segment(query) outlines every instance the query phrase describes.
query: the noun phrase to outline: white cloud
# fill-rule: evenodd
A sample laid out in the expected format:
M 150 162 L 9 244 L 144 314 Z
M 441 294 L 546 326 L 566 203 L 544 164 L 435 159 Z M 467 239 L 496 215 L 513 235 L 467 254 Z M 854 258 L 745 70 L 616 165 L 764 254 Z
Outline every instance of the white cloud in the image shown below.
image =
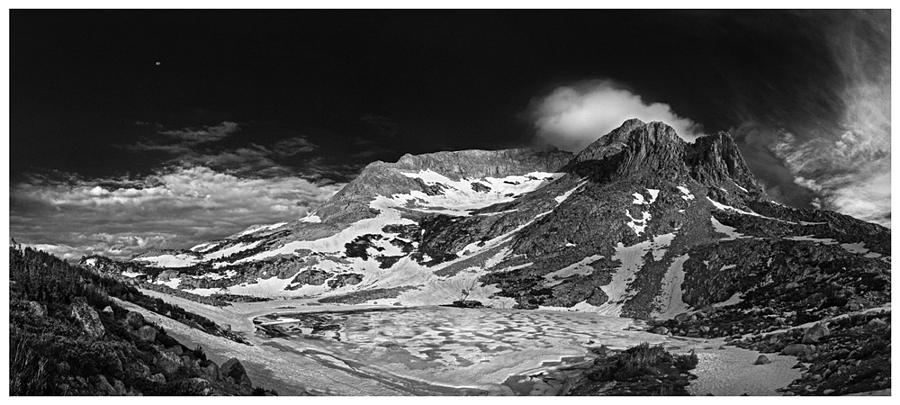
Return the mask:
M 794 182 L 818 194 L 817 208 L 833 210 L 867 221 L 889 226 L 891 222 L 890 209 L 891 190 L 890 185 L 890 151 L 889 132 L 858 132 L 848 131 L 835 139 L 824 136 L 807 141 L 801 141 L 789 133 L 783 133 L 773 145 L 774 152 L 784 160 L 785 164 L 795 175 Z
M 830 25 L 825 39 L 834 55 L 834 60 L 843 75 L 843 84 L 838 94 L 844 106 L 838 129 L 805 134 L 806 142 L 790 134 L 784 134 L 776 140 L 773 149 L 795 175 L 795 182 L 820 194 L 821 207 L 887 226 L 891 225 L 890 198 L 891 135 L 890 52 L 890 19 L 882 13 L 852 12 L 846 20 Z
M 151 248 L 185 248 L 206 240 L 224 237 L 256 224 L 279 222 L 304 217 L 310 208 L 317 206 L 332 196 L 342 185 L 316 185 L 306 180 L 290 176 L 267 178 L 244 178 L 203 167 L 173 169 L 137 180 L 121 179 L 72 180 L 61 182 L 45 181 L 16 184 L 11 189 L 11 235 L 22 242 L 56 247 L 51 251 L 72 257 L 93 253 L 125 258 Z
M 661 121 L 673 127 L 681 137 L 687 141 L 691 141 L 703 135 L 699 126 L 692 120 L 676 115 L 668 104 L 660 103 L 645 103 L 640 96 L 617 86 L 613 82 L 606 80 L 595 80 L 567 86 L 558 87 L 546 96 L 532 102 L 532 115 L 538 136 L 546 142 L 561 149 L 571 151 L 579 151 L 600 137 L 619 127 L 626 119 L 637 118 L 645 122 Z

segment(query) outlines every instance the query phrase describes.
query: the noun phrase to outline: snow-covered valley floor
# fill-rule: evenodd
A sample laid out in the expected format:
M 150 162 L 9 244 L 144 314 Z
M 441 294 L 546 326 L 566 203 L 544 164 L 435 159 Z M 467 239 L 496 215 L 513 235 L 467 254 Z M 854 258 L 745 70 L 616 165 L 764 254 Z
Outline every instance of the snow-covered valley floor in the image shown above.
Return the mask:
M 283 300 L 235 304 L 228 307 L 218 308 L 152 291 L 143 291 L 241 332 L 253 345 L 243 345 L 190 328 L 170 319 L 141 310 L 147 316 L 165 328 L 169 334 L 189 345 L 201 345 L 213 360 L 221 361 L 234 356 L 242 361 L 255 384 L 276 390 L 284 395 L 300 393 L 305 389 L 311 392 L 336 395 L 402 395 L 517 394 L 503 382 L 513 376 L 532 375 L 568 362 L 582 361 L 589 354 L 586 348 L 604 345 L 612 348 L 623 349 L 645 342 L 662 345 L 676 353 L 696 352 L 701 362 L 693 372 L 699 377 L 688 387 L 691 394 L 738 395 L 778 395 L 776 391 L 800 376 L 795 358 L 768 354 L 771 364 L 753 365 L 758 352 L 722 345 L 721 341 L 660 336 L 643 331 L 639 322 L 630 319 L 604 316 L 591 313 L 431 307 L 325 306 L 302 300 Z M 311 336 L 298 320 L 311 313 L 341 328 L 334 333 L 340 340 L 329 337 Z M 256 323 L 293 332 L 283 336 L 270 337 L 256 331 Z

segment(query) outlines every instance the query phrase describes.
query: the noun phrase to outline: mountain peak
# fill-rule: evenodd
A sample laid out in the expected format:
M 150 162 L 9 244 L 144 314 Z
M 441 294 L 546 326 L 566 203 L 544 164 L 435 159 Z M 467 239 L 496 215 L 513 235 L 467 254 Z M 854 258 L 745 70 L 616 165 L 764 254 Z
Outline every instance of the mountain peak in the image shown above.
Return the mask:
M 764 195 L 764 191 L 746 164 L 740 151 L 731 135 L 725 131 L 717 134 L 698 138 L 689 150 L 686 160 L 691 168 L 693 177 L 702 183 L 715 183 L 730 179 L 739 186 L 761 196 Z
M 672 127 L 662 122 L 646 122 L 636 119 L 629 119 L 617 128 L 592 143 L 574 158 L 567 168 L 583 176 L 589 176 L 598 181 L 605 181 L 632 176 L 643 177 L 649 179 L 663 179 L 684 181 L 689 178 L 712 188 L 734 189 L 758 198 L 764 198 L 765 194 L 746 164 L 731 135 L 725 132 L 699 138 L 693 143 L 686 143 Z
M 638 119 L 629 119 L 620 126 L 592 143 L 580 152 L 575 158 L 575 162 L 581 162 L 595 160 L 601 160 L 608 156 L 614 155 L 629 147 L 633 149 L 638 145 L 664 145 L 668 144 L 683 146 L 684 142 L 678 136 L 673 128 L 662 122 L 654 122 L 646 123 Z

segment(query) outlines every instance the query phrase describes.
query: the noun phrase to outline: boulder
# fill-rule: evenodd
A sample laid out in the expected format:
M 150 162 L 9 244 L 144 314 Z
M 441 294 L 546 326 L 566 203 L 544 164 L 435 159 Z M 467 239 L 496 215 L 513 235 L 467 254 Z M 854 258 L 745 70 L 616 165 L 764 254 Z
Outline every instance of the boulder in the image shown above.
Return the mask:
M 291 282 L 291 284 L 297 284 L 298 286 L 309 285 L 323 285 L 330 276 L 331 278 L 331 273 L 317 269 L 307 269 L 309 270 L 304 270 L 297 274 Z
M 177 382 L 175 390 L 178 395 L 201 395 L 205 396 L 214 394 L 215 393 L 212 385 L 210 381 L 197 377 L 187 378 Z
M 116 395 L 117 393 L 115 387 L 111 384 L 109 382 L 105 376 L 101 374 L 102 375 L 97 375 L 96 380 L 96 387 L 99 393 L 109 395 Z
M 157 281 L 159 281 L 166 282 L 172 280 L 170 279 L 178 278 L 180 277 L 180 273 L 176 270 L 165 270 L 161 272 L 160 272 L 158 276 L 157 277 Z
M 353 273 L 344 273 L 336 275 L 327 282 L 328 286 L 333 289 L 343 287 L 349 285 L 353 285 L 357 284 L 361 282 L 363 278 L 363 274 Z
M 763 355 L 759 355 L 756 360 L 753 364 L 756 365 L 762 365 L 771 363 L 771 362 L 767 356 Z
M 487 193 L 491 191 L 490 187 L 480 182 L 472 182 L 471 187 L 473 191 L 481 193 Z
M 232 379 L 235 384 L 250 386 L 251 382 L 243 366 L 237 358 L 231 358 L 220 366 L 220 373 L 224 379 L 224 377 L 228 377 Z
M 880 328 L 886 326 L 887 324 L 885 321 L 879 318 L 874 318 L 868 322 L 866 326 L 873 328 Z
M 827 326 L 823 323 L 817 323 L 817 324 L 807 329 L 804 333 L 803 337 L 802 342 L 808 344 L 814 343 L 818 343 L 822 338 L 829 335 L 830 331 Z
M 182 364 L 191 369 L 197 369 L 199 368 L 197 362 L 194 358 L 187 354 L 184 354 L 181 356 Z
M 781 354 L 793 356 L 800 356 L 810 353 L 811 349 L 808 345 L 802 344 L 790 344 L 782 349 Z
M 145 324 L 144 318 L 139 312 L 129 311 L 125 318 L 125 323 L 133 329 L 138 329 Z
M 683 323 L 689 321 L 691 317 L 691 315 L 687 313 L 679 313 L 681 314 L 677 314 L 674 318 L 675 321 L 679 323 Z
M 166 379 L 165 375 L 161 373 L 156 373 L 146 378 L 150 381 L 159 384 L 165 384 L 167 380 Z
M 218 365 L 214 362 L 208 361 L 206 365 L 200 366 L 200 368 L 204 375 L 211 381 L 218 381 L 221 377 L 220 371 Z
M 111 306 L 105 306 L 101 312 L 108 315 L 113 315 L 114 313 L 113 308 L 112 310 Z
M 664 326 L 657 326 L 651 330 L 651 334 L 652 333 L 663 335 L 667 335 L 669 333 L 669 329 Z
M 149 325 L 146 325 L 139 328 L 136 332 L 137 337 L 141 340 L 147 342 L 152 342 L 156 340 L 157 332 L 156 328 Z
M 33 316 L 38 317 L 42 317 L 46 316 L 47 312 L 46 307 L 38 302 L 32 301 L 25 301 L 25 305 L 28 310 Z
M 863 305 L 859 300 L 851 299 L 846 305 L 845 307 L 850 311 L 858 311 L 862 309 Z
M 96 311 L 89 305 L 83 302 L 79 302 L 72 305 L 71 315 L 82 327 L 87 335 L 92 338 L 95 339 L 101 338 L 105 333 L 105 329 Z
M 150 368 L 145 364 L 139 361 L 135 362 L 130 362 L 124 366 L 127 373 L 141 378 L 148 378 L 151 372 Z
M 171 374 L 177 371 L 182 365 L 182 361 L 180 357 L 170 352 L 163 351 L 158 354 L 155 360 L 156 365 L 162 369 L 165 374 Z
M 119 396 L 123 396 L 127 394 L 129 392 L 128 391 L 123 381 L 122 381 L 118 379 L 113 379 L 112 387 L 113 386 L 115 390 L 115 395 Z

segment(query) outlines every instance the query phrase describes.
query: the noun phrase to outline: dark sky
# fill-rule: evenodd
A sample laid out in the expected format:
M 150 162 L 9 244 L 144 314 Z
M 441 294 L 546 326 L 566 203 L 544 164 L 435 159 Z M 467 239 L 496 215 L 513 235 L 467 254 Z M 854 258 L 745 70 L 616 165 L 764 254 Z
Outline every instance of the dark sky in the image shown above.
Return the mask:
M 403 154 L 466 148 L 502 148 L 536 143 L 535 106 L 556 88 L 603 79 L 642 98 L 645 105 L 660 101 L 707 133 L 733 129 L 751 163 L 778 199 L 797 205 L 823 204 L 837 197 L 826 183 L 804 184 L 834 169 L 808 166 L 809 148 L 840 139 L 853 123 L 872 120 L 869 113 L 889 104 L 890 12 L 750 11 L 437 11 L 13 11 L 10 20 L 11 130 L 10 151 L 13 230 L 39 240 L 33 225 L 48 217 L 34 214 L 40 189 L 99 185 L 108 191 L 164 184 L 158 177 L 178 168 L 203 167 L 244 180 L 295 177 L 317 185 L 346 182 L 369 160 L 394 160 Z M 886 134 L 858 136 L 852 142 L 879 141 L 865 153 L 889 160 L 889 114 Z M 861 172 L 859 167 L 841 168 L 840 174 Z M 884 86 L 886 68 L 887 100 L 877 89 Z M 862 101 L 877 105 L 856 108 Z

